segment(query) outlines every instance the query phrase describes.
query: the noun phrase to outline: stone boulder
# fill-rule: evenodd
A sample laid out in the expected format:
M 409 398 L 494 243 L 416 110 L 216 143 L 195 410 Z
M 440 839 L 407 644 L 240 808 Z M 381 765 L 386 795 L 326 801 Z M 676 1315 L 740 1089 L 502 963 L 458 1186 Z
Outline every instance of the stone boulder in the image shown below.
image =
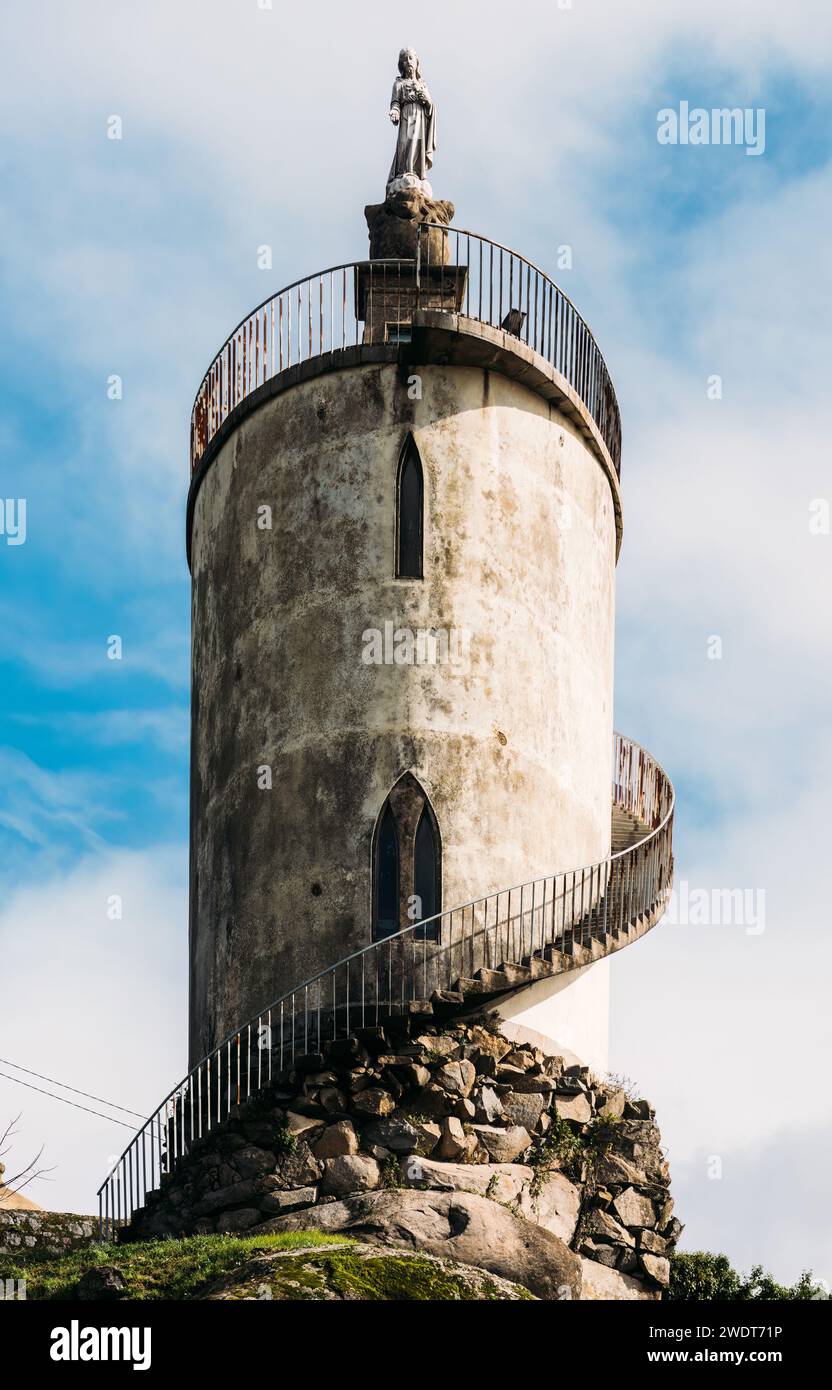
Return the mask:
M 351 1109 L 362 1115 L 377 1117 L 383 1117 L 390 1113 L 395 1107 L 395 1102 L 386 1090 L 376 1087 L 372 1087 L 360 1091 L 351 1098 Z
M 378 1187 L 380 1180 L 380 1172 L 378 1164 L 374 1158 L 364 1155 L 356 1154 L 336 1157 L 326 1160 L 324 1164 L 324 1173 L 321 1185 L 322 1194 L 328 1196 L 343 1197 L 353 1193 L 366 1191 Z
M 424 1139 L 420 1128 L 403 1118 L 393 1117 L 375 1121 L 364 1129 L 364 1136 L 366 1143 L 379 1146 L 397 1153 L 412 1153 Z M 439 1137 L 439 1127 L 435 1138 Z
M 278 1190 L 266 1193 L 259 1198 L 258 1205 L 261 1212 L 271 1215 L 275 1215 L 294 1210 L 303 1208 L 313 1204 L 317 1198 L 317 1188 L 310 1187 L 291 1190 Z
M 545 1107 L 545 1100 L 543 1095 L 539 1093 L 526 1093 L 514 1092 L 506 1095 L 502 1102 L 502 1117 L 508 1126 L 522 1126 L 531 1133 L 535 1130 Z
M 258 1235 L 297 1230 L 313 1230 L 350 1235 L 384 1245 L 419 1251 L 479 1268 L 521 1285 L 542 1300 L 577 1299 L 581 1294 L 581 1261 L 556 1235 L 512 1214 L 495 1202 L 471 1193 L 403 1190 L 369 1192 L 262 1223 L 253 1233 Z
M 665 1257 L 644 1252 L 640 1254 L 640 1262 L 647 1275 L 660 1286 L 668 1287 L 670 1279 L 670 1267 L 669 1260 Z
M 275 1168 L 276 1185 L 286 1190 L 312 1185 L 318 1181 L 322 1172 L 322 1164 L 313 1154 L 306 1140 L 299 1140 L 294 1150 L 278 1157 Z
M 216 1228 L 218 1233 L 233 1234 L 246 1231 L 260 1222 L 261 1218 L 261 1213 L 258 1208 L 251 1207 L 247 1208 L 238 1208 L 224 1213 L 218 1218 Z
M 476 1079 L 476 1071 L 474 1066 L 469 1060 L 446 1062 L 436 1073 L 435 1082 L 451 1095 L 466 1099 L 470 1094 Z
M 484 1084 L 474 1098 L 476 1118 L 481 1122 L 492 1125 L 503 1116 L 503 1105 L 496 1091 L 490 1086 Z
M 501 1203 L 515 1206 L 520 1215 L 554 1234 L 567 1244 L 572 1240 L 577 1226 L 581 1200 L 579 1189 L 560 1172 L 550 1171 L 535 1181 L 535 1170 L 528 1166 L 519 1164 L 457 1164 L 412 1156 L 401 1161 L 402 1180 L 407 1186 L 422 1187 L 444 1191 L 471 1192 Z
M 441 1158 L 451 1161 L 461 1158 L 469 1152 L 469 1138 L 466 1134 L 461 1121 L 453 1117 L 449 1117 L 444 1120 L 440 1139 L 436 1151 Z
M 213 1301 L 385 1301 L 513 1301 L 534 1299 L 534 1295 L 521 1285 L 477 1268 L 423 1253 L 354 1242 L 347 1245 L 320 1246 L 268 1253 L 251 1259 L 221 1277 L 198 1297 Z
M 531 1142 L 531 1136 L 523 1126 L 513 1126 L 505 1129 L 486 1125 L 473 1125 L 472 1129 L 478 1140 L 493 1162 L 498 1163 L 511 1163 L 527 1149 Z
M 625 1273 L 608 1267 L 591 1259 L 582 1258 L 581 1262 L 583 1279 L 581 1298 L 585 1301 L 619 1301 L 654 1300 L 660 1297 L 656 1291 L 647 1288 L 643 1282 Z
M 632 1187 L 628 1187 L 617 1196 L 613 1203 L 613 1208 L 619 1220 L 629 1228 L 653 1228 L 656 1224 L 656 1212 L 653 1202 L 647 1197 L 635 1191 Z
M 582 1092 L 572 1096 L 568 1095 L 556 1095 L 553 1104 L 555 1112 L 559 1118 L 576 1122 L 582 1125 L 589 1123 L 592 1118 L 592 1109 L 587 1095 Z
M 81 1301 L 114 1301 L 123 1299 L 128 1293 L 127 1284 L 121 1272 L 116 1266 L 109 1264 L 101 1264 L 88 1269 L 78 1282 L 76 1288 L 76 1298 Z
M 321 1136 L 313 1145 L 313 1152 L 316 1159 L 323 1160 L 357 1153 L 359 1145 L 357 1136 L 352 1121 L 346 1120 L 329 1125 Z

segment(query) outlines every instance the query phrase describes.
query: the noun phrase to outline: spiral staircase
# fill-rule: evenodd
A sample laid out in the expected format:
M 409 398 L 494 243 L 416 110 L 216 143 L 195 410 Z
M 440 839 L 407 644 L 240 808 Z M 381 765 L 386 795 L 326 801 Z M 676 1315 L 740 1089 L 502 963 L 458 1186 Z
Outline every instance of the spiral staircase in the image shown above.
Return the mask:
M 230 1116 L 233 1109 L 275 1082 L 280 1072 L 330 1044 L 403 1017 L 421 1023 L 464 1016 L 517 993 L 537 981 L 584 967 L 634 942 L 661 919 L 672 887 L 674 790 L 664 771 L 640 745 L 614 734 L 610 854 L 594 865 L 552 874 L 450 909 L 362 949 L 287 992 L 228 1036 L 174 1087 L 135 1135 L 98 1190 L 101 1234 L 105 1236 L 127 1223 L 199 1140 Z
M 126 1224 L 196 1143 L 293 1064 L 333 1043 L 401 1019 L 425 1022 L 460 1017 L 520 992 L 533 983 L 585 967 L 637 940 L 662 917 L 672 888 L 674 791 L 669 779 L 647 751 L 617 733 L 613 736 L 610 850 L 604 859 L 586 867 L 555 872 L 444 911 L 332 964 L 241 1024 L 174 1087 L 135 1135 L 98 1190 L 101 1233 L 107 1234 Z M 190 445 L 192 476 L 187 522 L 188 548 L 196 496 L 213 458 L 245 415 L 273 396 L 315 375 L 375 361 L 407 361 L 439 335 L 441 360 L 486 365 L 524 382 L 571 420 L 609 477 L 618 549 L 621 542 L 620 474 L 621 430 L 616 394 L 593 334 L 567 295 L 526 257 L 475 233 L 428 222 L 418 228 L 415 259 L 372 260 L 338 265 L 273 293 L 239 323 L 207 368 L 192 409 Z

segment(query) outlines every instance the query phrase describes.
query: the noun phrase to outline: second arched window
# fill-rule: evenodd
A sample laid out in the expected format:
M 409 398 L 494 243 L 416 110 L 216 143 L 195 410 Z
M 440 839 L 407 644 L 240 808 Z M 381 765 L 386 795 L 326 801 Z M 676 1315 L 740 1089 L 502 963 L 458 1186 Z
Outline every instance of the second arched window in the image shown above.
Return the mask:
M 441 847 L 437 822 L 428 797 L 416 778 L 408 772 L 395 785 L 385 802 L 378 819 L 374 843 L 373 882 L 373 939 L 382 939 L 424 920 L 427 925 L 412 932 L 415 939 L 439 940 L 439 914 L 441 910 Z

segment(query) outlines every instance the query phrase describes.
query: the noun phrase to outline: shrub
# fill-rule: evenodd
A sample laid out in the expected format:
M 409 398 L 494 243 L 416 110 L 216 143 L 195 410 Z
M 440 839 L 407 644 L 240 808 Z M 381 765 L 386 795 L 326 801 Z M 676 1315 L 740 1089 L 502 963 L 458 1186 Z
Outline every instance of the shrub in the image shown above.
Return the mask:
M 671 1301 L 739 1301 L 828 1300 L 831 1296 L 824 1286 L 814 1281 L 810 1272 L 804 1272 L 796 1283 L 790 1287 L 778 1284 L 760 1265 L 754 1266 L 746 1276 L 734 1270 L 726 1255 L 701 1252 L 678 1252 L 672 1256 L 670 1286 L 664 1298 Z

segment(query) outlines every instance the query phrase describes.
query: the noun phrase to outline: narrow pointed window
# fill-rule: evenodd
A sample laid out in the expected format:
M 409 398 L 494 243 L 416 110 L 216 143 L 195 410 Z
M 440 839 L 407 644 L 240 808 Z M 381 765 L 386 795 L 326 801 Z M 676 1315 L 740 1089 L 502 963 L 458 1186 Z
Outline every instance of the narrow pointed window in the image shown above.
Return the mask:
M 408 436 L 399 466 L 397 497 L 397 576 L 404 578 L 423 578 L 423 533 L 424 487 L 422 466 L 413 436 Z
M 379 827 L 376 852 L 376 877 L 375 934 L 377 938 L 389 936 L 399 929 L 399 902 L 400 898 L 398 841 L 394 817 L 388 801 Z
M 414 894 L 420 905 L 419 919 L 424 920 L 432 918 L 439 910 L 438 877 L 438 852 L 432 821 L 426 804 L 422 812 L 416 833 L 414 851 Z M 434 940 L 438 938 L 438 922 L 433 921 L 418 934 L 423 937 Z
M 436 819 L 425 791 L 411 773 L 405 773 L 393 787 L 380 812 L 374 839 L 373 870 L 373 939 L 383 939 L 394 933 L 412 928 L 414 924 L 433 917 L 441 911 L 441 847 Z M 413 934 L 414 939 L 440 940 L 439 921 L 433 921 L 425 928 L 417 927 Z

